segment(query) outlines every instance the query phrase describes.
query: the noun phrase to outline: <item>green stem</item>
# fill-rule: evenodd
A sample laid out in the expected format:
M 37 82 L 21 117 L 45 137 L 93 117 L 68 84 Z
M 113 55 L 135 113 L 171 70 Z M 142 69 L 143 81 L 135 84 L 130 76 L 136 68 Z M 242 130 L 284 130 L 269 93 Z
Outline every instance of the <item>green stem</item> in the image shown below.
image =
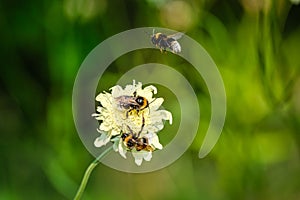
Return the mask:
M 86 186 L 91 173 L 95 167 L 99 164 L 101 158 L 102 158 L 114 147 L 112 146 L 108 148 L 103 152 L 90 164 L 86 170 L 81 183 L 75 197 L 74 196 L 74 200 L 79 200 L 81 197 L 84 191 Z

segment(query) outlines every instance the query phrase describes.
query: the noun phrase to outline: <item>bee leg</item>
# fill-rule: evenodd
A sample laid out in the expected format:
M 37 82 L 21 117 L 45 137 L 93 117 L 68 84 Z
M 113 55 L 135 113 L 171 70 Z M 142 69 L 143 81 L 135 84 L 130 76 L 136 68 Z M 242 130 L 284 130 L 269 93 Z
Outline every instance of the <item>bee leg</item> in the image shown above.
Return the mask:
M 167 54 L 167 51 L 165 46 L 164 51 L 164 53 Z
M 131 135 L 133 133 L 132 129 L 127 125 L 127 127 Z
M 141 130 L 139 132 L 137 137 L 140 137 L 141 132 L 142 132 L 145 125 L 145 121 L 144 114 L 142 114 L 142 123 Z
M 136 109 L 136 113 L 139 118 L 139 112 L 143 110 L 144 109 Z
M 128 118 L 129 114 L 133 109 L 129 109 L 128 111 L 127 109 L 126 116 L 126 120 Z

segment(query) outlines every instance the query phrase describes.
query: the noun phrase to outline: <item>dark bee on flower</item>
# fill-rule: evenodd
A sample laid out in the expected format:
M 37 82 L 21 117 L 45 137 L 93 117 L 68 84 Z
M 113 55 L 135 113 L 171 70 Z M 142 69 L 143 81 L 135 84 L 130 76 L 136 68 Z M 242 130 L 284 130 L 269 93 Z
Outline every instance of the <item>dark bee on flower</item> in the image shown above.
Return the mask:
M 132 129 L 128 126 L 127 127 L 129 131 L 129 133 L 122 133 L 121 137 L 125 146 L 130 150 L 134 149 L 135 147 L 136 151 L 139 151 L 143 150 L 148 151 L 154 151 L 154 149 L 149 143 L 149 142 L 148 138 L 144 137 L 140 137 L 140 135 L 144 127 L 145 121 L 143 116 L 142 120 L 142 124 L 141 129 L 137 134 L 134 134 Z
M 153 33 L 151 37 L 151 40 L 154 45 L 159 48 L 161 52 L 166 51 L 166 50 L 168 47 L 171 51 L 172 52 L 176 54 L 181 52 L 181 46 L 177 40 L 181 38 L 183 35 L 183 33 L 176 33 L 171 35 L 167 35 L 162 33 L 155 33 L 155 31 L 153 28 Z
M 118 107 L 123 110 L 127 110 L 126 115 L 127 118 L 128 116 L 128 115 L 131 111 L 135 110 L 137 113 L 137 115 L 139 111 L 143 110 L 149 106 L 149 102 L 148 101 L 145 97 L 139 96 L 134 91 L 133 96 L 129 96 L 125 95 L 115 98 L 118 104 Z
M 134 149 L 135 147 L 136 151 L 146 150 L 144 151 L 154 151 L 154 149 L 149 143 L 148 138 L 144 137 L 137 137 L 136 135 L 131 132 L 129 133 L 122 133 L 121 137 L 123 141 L 125 146 L 130 150 Z

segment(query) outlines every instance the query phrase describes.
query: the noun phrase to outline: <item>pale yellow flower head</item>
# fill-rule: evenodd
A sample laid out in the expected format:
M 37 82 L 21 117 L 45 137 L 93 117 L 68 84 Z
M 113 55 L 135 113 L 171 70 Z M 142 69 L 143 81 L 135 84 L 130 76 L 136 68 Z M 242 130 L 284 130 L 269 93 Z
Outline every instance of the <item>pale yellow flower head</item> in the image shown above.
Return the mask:
M 148 145 L 150 145 L 153 150 L 163 148 L 159 141 L 157 134 L 164 126 L 164 121 L 168 120 L 171 125 L 172 123 L 172 114 L 168 111 L 161 109 L 159 109 L 165 99 L 161 98 L 154 98 L 153 95 L 157 93 L 157 88 L 151 85 L 142 89 L 142 83 L 138 82 L 137 84 L 133 81 L 133 85 L 128 85 L 123 89 L 121 86 L 117 85 L 111 88 L 111 93 L 105 92 L 101 93 L 96 97 L 96 101 L 100 102 L 101 106 L 97 106 L 97 112 L 92 115 L 101 122 L 97 130 L 101 135 L 95 140 L 94 144 L 97 148 L 105 145 L 110 141 L 114 143 L 114 151 L 119 152 L 122 157 L 126 158 L 126 154 L 129 150 L 126 144 L 121 137 L 122 133 L 131 133 L 137 135 L 139 133 L 139 138 L 143 137 L 147 139 Z M 119 101 L 126 99 L 126 102 L 132 101 L 138 96 L 146 99 L 148 103 L 143 109 L 138 110 L 126 107 Z M 143 150 L 137 151 L 134 147 L 131 151 L 137 165 L 141 165 L 143 160 L 150 161 L 152 157 L 152 151 Z

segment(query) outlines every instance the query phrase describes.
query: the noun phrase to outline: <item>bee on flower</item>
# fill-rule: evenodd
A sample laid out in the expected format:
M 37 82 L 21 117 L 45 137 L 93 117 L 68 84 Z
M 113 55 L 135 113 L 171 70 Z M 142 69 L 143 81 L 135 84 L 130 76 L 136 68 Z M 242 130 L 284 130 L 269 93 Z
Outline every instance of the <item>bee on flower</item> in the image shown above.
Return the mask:
M 151 85 L 142 89 L 142 83 L 138 82 L 137 85 L 134 80 L 132 85 L 128 85 L 123 89 L 121 86 L 117 85 L 111 88 L 111 93 L 105 92 L 101 93 L 96 97 L 96 101 L 100 102 L 101 106 L 97 106 L 97 112 L 92 115 L 101 122 L 97 130 L 101 135 L 95 140 L 94 144 L 97 148 L 105 145 L 109 142 L 114 142 L 113 147 L 115 151 L 119 153 L 122 157 L 126 158 L 126 152 L 131 151 L 137 165 L 141 165 L 143 160 L 150 161 L 152 157 L 152 152 L 158 149 L 162 149 L 163 147 L 160 143 L 157 133 L 164 128 L 164 121 L 168 120 L 171 125 L 172 123 L 172 114 L 168 111 L 161 109 L 159 109 L 165 99 L 161 98 L 154 98 L 153 95 L 157 93 L 157 88 Z

